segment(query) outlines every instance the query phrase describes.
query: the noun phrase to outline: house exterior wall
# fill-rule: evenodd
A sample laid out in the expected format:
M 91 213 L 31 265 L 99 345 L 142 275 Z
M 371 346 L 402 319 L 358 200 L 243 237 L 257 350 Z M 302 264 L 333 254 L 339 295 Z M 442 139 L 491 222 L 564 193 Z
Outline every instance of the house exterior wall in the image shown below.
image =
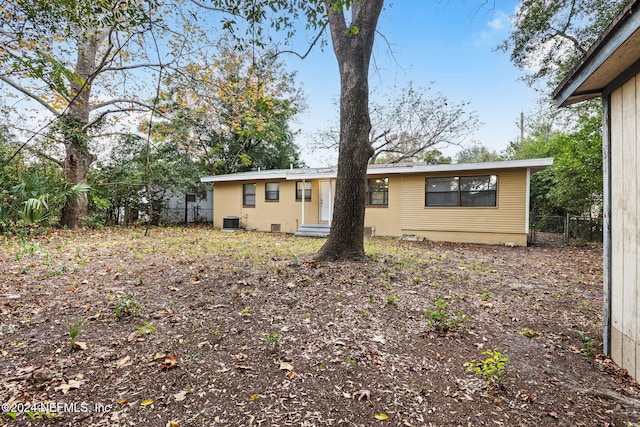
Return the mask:
M 224 216 L 237 216 L 241 218 L 242 227 L 262 231 L 272 231 L 272 225 L 280 225 L 280 232 L 294 233 L 302 223 L 302 201 L 296 201 L 296 182 L 283 180 L 267 180 L 259 181 L 217 182 L 214 187 L 214 213 L 213 220 L 215 228 L 222 228 Z M 311 201 L 305 201 L 305 223 L 318 223 L 318 206 L 319 194 L 318 181 L 314 180 L 311 186 Z M 243 184 L 251 184 L 256 183 L 256 200 L 255 207 L 249 207 L 243 206 Z M 265 201 L 265 186 L 266 182 L 279 182 L 279 201 Z
M 402 178 L 398 175 L 387 175 L 382 174 L 378 175 L 368 175 L 369 178 L 385 177 L 389 178 L 388 199 L 388 206 L 367 206 L 365 210 L 365 227 L 372 227 L 372 235 L 377 236 L 401 236 L 402 234 L 400 221 L 402 209 Z
M 514 170 L 486 171 L 458 174 L 445 173 L 439 174 L 429 174 L 428 177 L 497 175 L 497 207 L 425 207 L 425 181 L 427 175 L 409 175 L 403 177 L 402 188 L 402 210 L 401 225 L 403 233 L 420 235 L 430 240 L 471 243 L 502 244 L 511 244 L 525 247 L 527 243 L 526 223 L 527 217 L 526 189 L 527 181 L 527 170 Z
M 614 361 L 629 372 L 634 378 L 640 378 L 640 323 L 638 319 L 640 277 L 638 269 L 640 258 L 638 251 L 640 227 L 639 205 L 640 199 L 640 186 L 637 182 L 640 178 L 640 150 L 637 145 L 640 132 L 640 77 L 637 75 L 610 94 L 610 117 L 611 197 L 611 274 L 611 356 Z
M 515 169 L 513 170 L 488 171 L 461 173 L 372 175 L 368 177 L 389 177 L 388 202 L 387 207 L 367 206 L 365 214 L 365 227 L 372 227 L 373 236 L 398 236 L 405 234 L 414 234 L 436 241 L 496 244 L 510 244 L 522 246 L 527 245 L 526 208 L 527 169 Z M 280 202 L 265 202 L 265 183 L 274 181 L 256 181 L 256 207 L 242 207 L 242 185 L 251 181 L 217 182 L 214 188 L 214 226 L 221 228 L 224 216 L 240 216 L 244 227 L 261 231 L 271 231 L 271 224 L 280 224 L 281 232 L 294 233 L 301 224 L 301 202 L 295 200 L 295 181 L 281 180 L 280 185 Z M 474 176 L 497 175 L 497 207 L 425 207 L 426 177 Z M 312 201 L 305 203 L 305 224 L 318 224 L 319 210 L 319 180 L 312 180 Z

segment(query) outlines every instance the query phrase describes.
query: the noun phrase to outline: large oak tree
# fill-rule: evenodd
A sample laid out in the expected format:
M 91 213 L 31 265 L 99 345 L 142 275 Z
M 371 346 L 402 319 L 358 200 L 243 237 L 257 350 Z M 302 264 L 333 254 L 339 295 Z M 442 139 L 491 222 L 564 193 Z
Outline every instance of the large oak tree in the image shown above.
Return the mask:
M 210 0 L 213 8 L 225 7 L 232 10 L 234 16 L 242 16 L 249 23 L 251 38 L 258 43 L 263 35 L 264 24 L 268 22 L 276 29 L 286 30 L 288 37 L 295 29 L 296 21 L 302 16 L 306 17 L 309 27 L 319 31 L 314 43 L 319 39 L 324 29 L 328 27 L 340 77 L 340 138 L 335 200 L 331 231 L 327 240 L 316 256 L 320 260 L 361 260 L 365 258 L 364 245 L 365 188 L 367 164 L 373 152 L 369 137 L 371 126 L 369 111 L 369 75 L 370 61 L 379 18 L 385 0 L 274 0 L 259 2 L 240 0 Z M 235 17 L 225 21 L 225 28 L 236 28 Z M 267 15 L 271 11 L 276 12 L 271 18 Z
M 151 107 L 146 101 L 154 86 L 149 87 L 146 82 L 157 80 L 158 73 L 176 60 L 177 56 L 189 47 L 189 40 L 197 39 L 197 35 L 172 32 L 167 24 L 169 18 L 188 29 L 187 18 L 171 12 L 178 9 L 166 9 L 156 0 L 137 2 L 118 0 L 8 0 L 1 3 L 4 19 L 0 28 L 0 83 L 4 85 L 3 89 L 26 100 L 6 113 L 13 119 L 13 131 L 22 135 L 27 142 L 32 141 L 34 150 L 54 161 L 63 169 L 69 184 L 86 183 L 88 167 L 96 160 L 90 144 L 107 124 L 114 128 L 120 125 L 116 121 L 136 112 L 148 112 Z M 61 224 L 72 228 L 81 225 L 88 212 L 86 198 L 72 196 L 63 210 Z M 53 141 L 63 146 L 62 151 L 49 147 L 47 141 Z M 45 123 L 34 127 L 33 123 L 46 116 Z M 37 138 L 44 129 L 48 139 Z

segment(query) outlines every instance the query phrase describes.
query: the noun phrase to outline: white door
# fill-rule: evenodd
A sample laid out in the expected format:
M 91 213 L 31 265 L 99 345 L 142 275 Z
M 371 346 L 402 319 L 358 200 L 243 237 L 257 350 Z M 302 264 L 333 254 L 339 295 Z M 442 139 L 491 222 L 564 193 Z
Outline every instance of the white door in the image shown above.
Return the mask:
M 331 181 L 327 180 L 319 181 L 319 191 L 320 195 L 319 206 L 319 221 L 325 221 L 330 222 L 332 218 L 333 208 L 333 201 L 334 189 Z

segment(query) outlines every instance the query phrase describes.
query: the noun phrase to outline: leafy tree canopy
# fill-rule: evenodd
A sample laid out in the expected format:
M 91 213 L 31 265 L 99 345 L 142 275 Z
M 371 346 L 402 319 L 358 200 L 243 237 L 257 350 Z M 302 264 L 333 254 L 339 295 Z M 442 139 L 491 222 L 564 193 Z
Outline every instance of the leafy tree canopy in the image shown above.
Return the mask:
M 295 74 L 285 71 L 283 64 L 276 61 L 272 55 L 267 54 L 257 57 L 248 50 L 239 51 L 229 44 L 227 40 L 221 40 L 216 55 L 203 61 L 197 66 L 188 66 L 181 73 L 173 73 L 167 77 L 167 87 L 160 95 L 158 107 L 163 116 L 155 120 L 152 127 L 152 136 L 159 141 L 173 141 L 186 148 L 202 167 L 203 173 L 220 174 L 244 171 L 254 168 L 275 169 L 301 165 L 299 154 L 290 125 L 291 121 L 303 106 L 302 94 L 295 84 Z
M 497 49 L 510 53 L 512 62 L 519 68 L 533 72 L 524 79 L 531 84 L 545 81 L 555 86 L 594 42 L 629 0 L 523 0 L 512 18 L 513 30 L 508 38 Z
M 454 160 L 458 163 L 463 163 L 486 162 L 502 160 L 502 157 L 498 153 L 483 146 L 479 145 L 474 145 L 464 149 L 457 153 Z
M 555 159 L 552 166 L 533 175 L 531 188 L 532 208 L 539 215 L 563 215 L 567 213 L 578 215 L 588 215 L 599 212 L 602 205 L 603 176 L 602 171 L 602 131 L 600 109 L 597 103 L 592 102 L 589 109 L 582 110 L 577 122 L 573 124 L 571 130 L 564 131 L 552 130 L 549 120 L 541 120 L 529 136 L 524 141 L 511 144 L 504 154 L 508 159 L 520 159 L 550 157 Z

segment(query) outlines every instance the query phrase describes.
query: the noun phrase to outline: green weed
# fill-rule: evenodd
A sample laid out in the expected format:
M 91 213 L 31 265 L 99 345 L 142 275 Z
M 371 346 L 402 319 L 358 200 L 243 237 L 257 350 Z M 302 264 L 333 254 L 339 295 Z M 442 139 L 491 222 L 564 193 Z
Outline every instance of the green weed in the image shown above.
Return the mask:
M 442 299 L 438 299 L 435 303 L 434 308 L 426 308 L 423 316 L 428 320 L 428 325 L 438 331 L 445 333 L 456 328 L 468 320 L 468 319 L 464 312 L 453 313 L 448 310 L 448 303 Z
M 489 350 L 480 353 L 489 357 L 477 363 L 467 362 L 464 365 L 467 371 L 472 372 L 480 378 L 484 379 L 487 385 L 491 385 L 498 386 L 507 369 L 510 360 L 496 348 Z
M 77 319 L 68 325 L 68 330 L 70 338 L 71 348 L 72 350 L 76 348 L 76 339 L 79 335 L 82 330 L 83 324 L 83 320 L 81 319 Z
M 389 304 L 395 304 L 400 298 L 398 294 L 394 293 L 385 298 L 386 303 Z
M 138 334 L 143 335 L 152 335 L 156 333 L 158 331 L 156 327 L 152 324 L 148 322 L 144 322 L 143 325 L 139 326 L 137 329 Z
M 520 332 L 521 335 L 528 338 L 532 338 L 538 335 L 536 331 L 526 327 L 523 327 Z
M 114 316 L 119 319 L 124 317 L 135 316 L 142 309 L 142 305 L 129 293 L 124 293 L 119 299 L 116 305 L 114 312 Z
M 269 342 L 275 347 L 279 346 L 282 342 L 282 338 L 278 331 L 274 331 L 267 334 L 264 334 L 264 338 Z

